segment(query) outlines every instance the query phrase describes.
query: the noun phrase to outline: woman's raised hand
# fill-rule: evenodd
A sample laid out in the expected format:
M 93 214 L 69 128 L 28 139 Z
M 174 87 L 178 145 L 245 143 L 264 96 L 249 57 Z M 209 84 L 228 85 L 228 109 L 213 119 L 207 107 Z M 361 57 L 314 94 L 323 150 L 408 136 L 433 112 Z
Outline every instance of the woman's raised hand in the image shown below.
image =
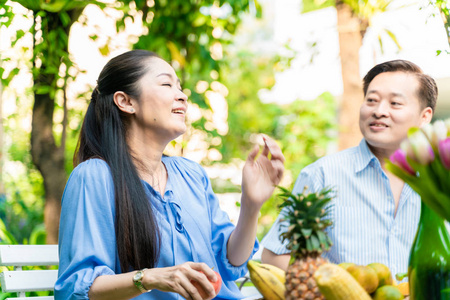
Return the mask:
M 280 148 L 275 141 L 263 134 L 264 147 L 260 155 L 256 158 L 259 152 L 259 147 L 256 145 L 249 154 L 243 170 L 242 189 L 242 205 L 246 205 L 248 204 L 259 210 L 263 203 L 272 195 L 276 185 L 280 182 L 284 172 L 284 163 L 285 159 Z
M 216 296 L 212 282 L 216 282 L 218 279 L 214 271 L 204 263 L 187 262 L 177 266 L 162 268 L 155 268 L 146 270 L 143 285 L 149 289 L 157 289 L 166 292 L 174 292 L 179 294 L 186 299 L 199 300 L 211 299 Z M 193 281 L 195 281 L 203 290 L 206 297 L 202 297 L 198 289 L 194 285 Z

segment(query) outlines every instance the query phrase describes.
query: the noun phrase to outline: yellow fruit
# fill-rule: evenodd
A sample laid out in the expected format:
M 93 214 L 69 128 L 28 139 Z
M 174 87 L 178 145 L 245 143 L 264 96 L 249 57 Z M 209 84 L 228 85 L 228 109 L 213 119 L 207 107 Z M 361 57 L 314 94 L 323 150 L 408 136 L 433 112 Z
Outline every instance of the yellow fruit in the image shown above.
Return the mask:
M 408 296 L 409 294 L 409 283 L 407 282 L 402 282 L 397 285 L 397 287 L 401 292 L 404 296 Z
M 254 285 L 263 296 L 267 300 L 285 300 L 285 285 L 279 280 L 275 274 L 271 272 L 268 268 L 262 268 L 260 263 L 252 260 L 249 260 L 247 264 L 251 280 Z
M 376 290 L 374 295 L 373 296 L 373 300 L 403 300 L 404 298 L 403 294 L 401 292 L 398 288 L 398 287 L 390 285 L 386 285 L 381 287 Z
M 377 274 L 373 269 L 367 266 L 355 265 L 347 268 L 347 272 L 349 272 L 358 282 L 369 294 L 374 292 L 377 288 L 379 282 Z
M 379 280 L 378 287 L 380 287 L 386 285 L 392 285 L 393 281 L 391 273 L 389 269 L 386 265 L 379 263 L 372 263 L 367 266 L 371 268 L 376 272 Z
M 339 264 L 338 265 L 346 270 L 351 266 L 353 266 L 356 264 L 348 262 L 344 262 Z
M 327 300 L 371 300 L 370 296 L 354 278 L 346 271 L 343 268 L 331 263 L 326 263 L 318 267 L 314 274 L 314 278 L 320 291 Z
M 268 270 L 274 274 L 280 281 L 281 283 L 285 284 L 286 278 L 286 272 L 280 268 L 277 267 L 273 265 L 267 264 L 262 264 L 262 262 L 259 266 Z

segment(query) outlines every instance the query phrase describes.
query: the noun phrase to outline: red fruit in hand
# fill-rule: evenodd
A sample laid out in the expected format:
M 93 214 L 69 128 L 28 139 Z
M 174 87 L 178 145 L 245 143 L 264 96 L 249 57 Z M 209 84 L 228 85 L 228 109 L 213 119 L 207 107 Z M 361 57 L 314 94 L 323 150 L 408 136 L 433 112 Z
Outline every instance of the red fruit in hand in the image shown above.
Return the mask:
M 216 295 L 218 294 L 221 288 L 222 283 L 222 279 L 219 273 L 214 271 L 216 275 L 217 279 L 217 281 L 216 282 L 212 282 L 212 284 L 214 288 Z
M 222 283 L 222 279 L 219 273 L 214 271 L 216 275 L 217 279 L 217 281 L 215 282 L 210 281 L 213 286 L 216 295 L 218 294 L 221 288 Z M 202 298 L 206 298 L 207 296 L 206 292 L 205 292 L 200 284 L 196 281 L 192 280 L 191 282 L 197 289 L 199 293 Z M 199 272 L 203 273 L 202 271 Z

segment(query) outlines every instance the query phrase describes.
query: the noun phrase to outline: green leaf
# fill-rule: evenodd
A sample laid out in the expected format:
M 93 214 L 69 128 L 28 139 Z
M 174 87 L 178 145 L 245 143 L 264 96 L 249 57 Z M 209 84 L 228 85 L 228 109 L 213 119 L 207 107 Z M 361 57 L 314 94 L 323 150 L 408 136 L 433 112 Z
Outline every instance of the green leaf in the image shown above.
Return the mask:
M 387 29 L 384 29 L 387 34 L 388 34 L 391 39 L 396 45 L 399 51 L 403 50 L 402 49 L 402 48 L 395 34 L 391 31 Z
M 1 81 L 5 83 L 5 85 L 8 85 L 11 81 L 20 71 L 20 69 L 16 67 L 17 68 L 12 69 L 6 78 L 3 80 Z
M 110 52 L 109 46 L 110 45 L 106 44 L 105 45 L 99 48 L 100 53 L 104 56 L 107 56 Z
M 195 20 L 192 22 L 192 26 L 195 27 L 199 27 L 203 25 L 207 22 L 207 17 L 205 15 L 199 14 L 198 14 Z
M 302 228 L 301 231 L 303 235 L 305 238 L 309 238 L 311 236 L 312 230 L 313 229 L 308 229 Z
M 35 93 L 38 94 L 48 94 L 50 92 L 51 88 L 50 86 L 44 85 L 39 85 L 36 90 Z
M 312 235 L 311 238 L 311 242 L 314 249 L 320 249 L 320 243 L 318 238 L 314 235 Z
M 89 4 L 98 6 L 101 9 L 107 8 L 108 4 L 103 2 L 97 1 L 91 0 L 93 1 L 85 0 L 86 1 L 78 0 L 68 0 L 65 7 L 64 8 L 65 11 L 67 11 L 75 9 L 83 9 Z
M 63 25 L 65 27 L 69 25 L 71 21 L 71 19 L 69 15 L 66 11 L 61 11 L 59 14 L 59 16 L 61 20 L 61 22 Z
M 317 231 L 317 235 L 319 239 L 320 243 L 320 244 L 325 245 L 326 245 L 327 242 L 326 235 L 323 231 Z
M 0 243 L 3 244 L 18 244 L 16 240 L 12 234 L 8 231 L 2 219 L 0 219 Z
M 306 242 L 306 248 L 308 252 L 312 252 L 313 250 L 313 248 L 312 243 L 310 239 L 307 239 Z
M 15 46 L 18 41 L 25 35 L 25 31 L 20 29 L 16 31 L 16 36 L 14 40 L 12 41 L 11 46 Z
M 407 134 L 408 136 L 409 137 L 416 133 L 416 132 L 420 130 L 420 129 L 416 127 L 413 127 L 409 129 Z
M 53 13 L 60 13 L 65 7 L 70 0 L 53 0 L 49 1 L 39 1 L 40 5 L 40 9 Z
M 46 239 L 47 233 L 44 224 L 40 224 L 35 227 L 34 227 L 29 239 L 29 243 L 35 245 L 44 244 L 46 243 Z
M 40 1 L 34 0 L 14 0 L 26 8 L 30 10 L 36 11 L 40 9 L 39 4 Z
M 383 41 L 381 36 L 378 36 L 378 40 L 380 48 L 381 53 L 383 56 L 384 52 Z

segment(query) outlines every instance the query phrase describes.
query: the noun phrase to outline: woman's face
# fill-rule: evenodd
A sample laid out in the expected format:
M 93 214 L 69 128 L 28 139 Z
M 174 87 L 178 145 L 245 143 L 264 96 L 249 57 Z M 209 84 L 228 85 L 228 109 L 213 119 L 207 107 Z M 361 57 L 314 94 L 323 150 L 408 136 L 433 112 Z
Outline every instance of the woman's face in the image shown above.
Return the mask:
M 141 129 L 145 132 L 146 137 L 156 138 L 161 141 L 168 142 L 176 138 L 186 131 L 185 117 L 187 108 L 187 97 L 182 91 L 180 82 L 173 68 L 166 62 L 159 58 L 151 58 L 146 62 L 150 64 L 148 72 L 140 79 L 139 84 L 141 93 L 140 97 L 135 106 L 135 119 L 137 127 Z

